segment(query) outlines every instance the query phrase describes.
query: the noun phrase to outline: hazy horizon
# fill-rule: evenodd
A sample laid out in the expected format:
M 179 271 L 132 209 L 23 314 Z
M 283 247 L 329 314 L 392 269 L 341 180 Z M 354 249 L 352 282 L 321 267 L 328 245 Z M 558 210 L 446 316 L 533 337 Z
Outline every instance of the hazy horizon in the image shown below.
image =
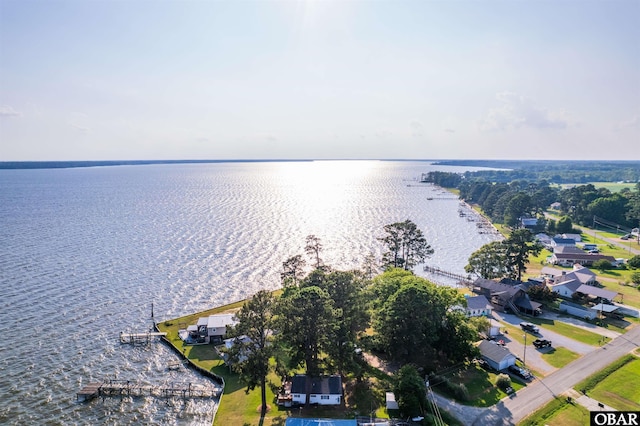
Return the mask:
M 609 160 L 640 159 L 640 24 L 640 2 L 628 0 L 511 2 L 498 0 L 476 1 L 220 1 L 202 2 L 162 1 L 0 0 L 0 161 L 129 161 L 139 159 L 291 160 L 300 159 L 536 159 Z

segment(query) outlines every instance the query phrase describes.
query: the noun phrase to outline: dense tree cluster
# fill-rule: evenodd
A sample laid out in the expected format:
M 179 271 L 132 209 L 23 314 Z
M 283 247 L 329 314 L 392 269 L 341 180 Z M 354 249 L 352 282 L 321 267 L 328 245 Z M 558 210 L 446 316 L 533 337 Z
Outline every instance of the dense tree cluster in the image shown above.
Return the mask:
M 374 278 L 373 282 L 369 290 L 373 306 L 373 311 L 376 348 L 392 360 L 402 364 L 410 363 L 424 367 L 430 371 L 449 362 L 456 362 L 466 358 L 475 352 L 471 343 L 477 335 L 477 331 L 466 321 L 466 317 L 458 310 L 452 307 L 465 305 L 464 297 L 454 289 L 436 285 L 407 271 L 392 269 Z
M 398 233 L 397 239 L 381 239 L 389 250 L 384 261 L 385 272 L 370 279 L 373 270 L 372 255 L 367 256 L 368 271 L 337 271 L 324 264 L 321 258 L 322 244 L 317 236 L 307 237 L 305 250 L 310 257 L 311 271 L 305 272 L 306 262 L 300 254 L 283 261 L 283 292 L 277 297 L 266 291 L 259 292 L 246 302 L 236 315 L 239 322 L 234 333 L 250 337 L 239 341 L 228 353 L 233 366 L 249 389 L 261 386 L 264 410 L 266 377 L 275 364 L 269 359 L 276 358 L 275 369 L 281 375 L 303 368 L 311 376 L 333 373 L 363 375 L 359 348 L 366 344 L 388 360 L 419 367 L 427 372 L 461 361 L 477 353 L 472 343 L 478 338 L 478 327 L 486 328 L 486 324 L 468 320 L 457 306 L 465 306 L 465 298 L 454 289 L 436 285 L 403 268 L 416 264 L 425 254 L 432 251 L 415 225 L 409 220 L 384 227 L 388 235 Z M 424 386 L 423 379 L 417 380 L 407 369 L 407 377 L 398 382 L 399 388 Z M 408 411 L 423 407 L 423 400 L 402 400 Z M 396 259 L 396 268 L 388 259 Z
M 508 278 L 521 280 L 522 275 L 526 270 L 526 266 L 530 255 L 537 255 L 542 251 L 542 246 L 536 242 L 533 234 L 527 229 L 517 229 L 511 233 L 507 239 L 486 244 L 472 254 L 469 259 L 468 263 L 465 267 L 465 271 L 486 279 Z
M 535 183 L 523 181 L 516 181 L 509 183 L 493 183 L 483 180 L 465 180 L 459 186 L 461 198 L 468 202 L 478 204 L 493 222 L 514 226 L 518 225 L 520 218 L 541 216 L 542 212 L 557 199 L 557 188 L 552 187 L 545 181 Z
M 437 162 L 436 164 L 460 166 L 488 167 L 502 170 L 484 170 L 464 173 L 465 178 L 479 177 L 492 182 L 510 182 L 516 180 L 538 181 L 545 180 L 555 184 L 572 183 L 605 182 L 615 182 L 619 181 L 636 182 L 640 181 L 640 162 L 636 161 L 548 161 L 488 160 L 451 160 Z

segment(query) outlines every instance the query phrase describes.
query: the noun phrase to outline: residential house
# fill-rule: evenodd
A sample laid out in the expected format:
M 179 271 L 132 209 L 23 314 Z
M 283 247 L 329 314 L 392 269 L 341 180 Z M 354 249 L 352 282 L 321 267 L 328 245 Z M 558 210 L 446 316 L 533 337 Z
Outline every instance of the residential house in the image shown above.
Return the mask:
M 575 241 L 577 243 L 582 241 L 582 237 L 581 234 L 566 233 L 561 235 L 561 237 L 565 239 L 571 239 Z
M 492 306 L 484 295 L 479 295 L 466 298 L 467 304 L 465 311 L 467 317 L 487 316 L 487 317 L 491 316 Z
M 573 264 L 573 271 L 567 272 L 568 271 L 550 267 L 543 267 L 541 273 L 547 278 L 547 282 L 551 284 L 555 284 L 575 279 L 582 284 L 592 285 L 596 285 L 597 281 L 596 280 L 597 277 L 595 273 L 589 269 L 579 264 Z
M 562 246 L 557 246 L 552 249 L 553 253 L 562 254 L 583 254 L 586 252 L 585 251 L 578 247 L 574 245 L 560 245 Z
M 550 249 L 552 248 L 551 244 L 552 240 L 550 236 L 544 233 L 539 233 L 535 235 L 535 238 L 546 248 Z
M 227 327 L 234 325 L 236 321 L 233 314 L 218 314 L 207 317 L 200 317 L 195 325 L 189 325 L 186 330 L 179 330 L 179 337 L 188 344 L 194 344 L 198 343 L 205 344 L 211 343 L 218 344 L 222 343 L 227 331 Z
M 501 283 L 495 281 L 482 278 L 478 278 L 473 284 L 473 291 L 477 294 L 484 295 L 491 304 L 493 308 L 501 312 L 508 311 L 512 311 L 532 315 L 537 315 L 541 313 L 541 304 L 530 300 L 529 297 L 520 284 L 512 285 Z
M 582 284 L 576 279 L 570 279 L 565 281 L 556 283 L 549 284 L 548 286 L 550 290 L 559 295 L 566 298 L 571 298 L 575 292 Z
M 575 246 L 576 243 L 574 239 L 568 238 L 564 238 L 561 236 L 556 236 L 552 237 L 551 245 L 552 247 L 565 246 Z
M 342 386 L 341 377 L 338 375 L 319 377 L 310 377 L 306 375 L 299 374 L 292 377 L 290 391 L 292 403 L 303 405 L 307 403 L 307 394 L 309 394 L 308 404 L 329 405 L 340 405 L 342 401 Z
M 602 259 L 606 260 L 613 265 L 616 260 L 614 257 L 600 254 L 584 253 L 558 253 L 554 252 L 549 258 L 549 262 L 556 265 L 571 266 L 569 265 L 579 264 L 585 266 L 591 266 L 595 262 Z
M 499 345 L 493 341 L 483 340 L 478 347 L 482 357 L 494 370 L 501 371 L 508 368 L 510 366 L 515 364 L 516 360 L 516 356 L 509 351 L 506 347 Z
M 520 219 L 521 223 L 521 227 L 526 229 L 533 230 L 537 227 L 538 223 L 538 219 L 536 218 L 522 218 Z

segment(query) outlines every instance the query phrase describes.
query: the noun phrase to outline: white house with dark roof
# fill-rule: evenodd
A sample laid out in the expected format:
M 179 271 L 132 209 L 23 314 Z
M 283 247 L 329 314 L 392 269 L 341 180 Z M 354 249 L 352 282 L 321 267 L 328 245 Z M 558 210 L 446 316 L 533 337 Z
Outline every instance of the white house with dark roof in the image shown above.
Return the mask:
M 328 405 L 340 405 L 342 401 L 342 386 L 341 377 L 338 375 L 319 377 L 310 377 L 306 375 L 299 374 L 294 376 L 291 381 L 290 393 L 293 404 L 298 404 L 302 405 L 306 404 L 307 392 L 309 395 L 309 404 Z
M 499 345 L 493 341 L 483 340 L 478 347 L 482 357 L 492 368 L 498 371 L 503 370 L 516 363 L 516 356 L 509 351 L 506 347 Z
M 479 296 L 466 297 L 467 305 L 465 312 L 468 317 L 487 316 L 491 316 L 492 310 L 492 306 L 488 300 L 484 295 L 477 295 Z

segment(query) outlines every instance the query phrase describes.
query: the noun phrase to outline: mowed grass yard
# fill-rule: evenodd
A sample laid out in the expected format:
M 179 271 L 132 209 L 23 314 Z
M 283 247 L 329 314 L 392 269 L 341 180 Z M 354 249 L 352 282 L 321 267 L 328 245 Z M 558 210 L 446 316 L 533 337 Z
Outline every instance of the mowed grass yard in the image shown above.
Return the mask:
M 553 400 L 541 409 L 537 411 L 530 416 L 519 423 L 518 426 L 536 426 L 540 425 L 559 426 L 584 426 L 589 424 L 589 419 L 590 415 L 588 410 L 582 406 L 576 403 L 570 403 L 565 399 L 560 397 Z
M 464 384 L 469 392 L 470 401 L 458 401 L 464 404 L 480 407 L 487 407 L 495 404 L 508 395 L 508 394 L 495 385 L 498 374 L 485 370 L 475 363 L 471 363 L 463 368 L 445 376 L 452 382 Z M 516 391 L 524 387 L 524 384 L 512 378 L 512 388 Z M 444 392 L 438 384 L 433 384 L 433 389 L 437 392 L 452 398 L 453 396 Z
M 580 355 L 576 353 L 571 351 L 564 347 L 557 347 L 542 353 L 541 355 L 542 359 L 550 365 L 557 368 L 561 368 L 580 357 Z
M 591 397 L 620 411 L 640 411 L 640 358 L 636 358 L 608 375 L 595 386 L 588 394 Z

